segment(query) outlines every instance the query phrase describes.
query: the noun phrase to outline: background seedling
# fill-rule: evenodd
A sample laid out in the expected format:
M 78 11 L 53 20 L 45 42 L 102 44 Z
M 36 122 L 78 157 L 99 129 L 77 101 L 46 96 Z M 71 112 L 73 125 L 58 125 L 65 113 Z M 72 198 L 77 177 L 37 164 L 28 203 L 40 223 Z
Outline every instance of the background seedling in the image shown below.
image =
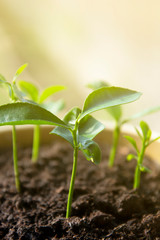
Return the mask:
M 131 143 L 134 148 L 136 152 L 136 155 L 132 154 L 130 154 L 127 156 L 127 160 L 129 161 L 133 159 L 133 158 L 137 160 L 137 163 L 135 171 L 134 179 L 134 183 L 133 188 L 136 189 L 140 187 L 140 182 L 141 172 L 149 172 L 150 170 L 146 167 L 143 165 L 143 161 L 146 149 L 149 145 L 160 138 L 160 137 L 154 138 L 156 139 L 151 140 L 151 136 L 152 134 L 151 130 L 146 122 L 142 121 L 140 123 L 140 127 L 142 134 L 137 128 L 136 131 L 141 140 L 142 144 L 142 146 L 140 150 L 138 148 L 135 140 L 130 136 L 125 136 L 126 139 Z
M 17 94 L 15 93 L 18 93 L 16 89 L 16 81 L 19 76 L 27 66 L 27 64 L 24 64 L 17 70 L 13 78 L 13 79 L 12 83 L 8 82 L 1 74 L 0 77 L 0 84 L 4 86 L 7 86 L 9 91 L 9 95 L 11 102 L 15 102 L 19 100 Z M 13 151 L 13 155 L 14 171 L 16 187 L 17 191 L 20 192 L 21 190 L 21 186 L 19 176 L 18 164 L 17 147 L 16 127 L 14 124 L 12 127 L 12 137 Z
M 50 111 L 55 114 L 57 113 L 64 108 L 64 101 L 61 99 L 57 101 L 45 101 L 52 95 L 60 91 L 65 89 L 65 86 L 57 85 L 48 87 L 40 93 L 40 92 L 35 84 L 25 81 L 19 80 L 18 82 L 18 86 L 19 86 L 22 92 L 22 98 L 28 97 L 28 99 Z M 33 140 L 32 155 L 32 162 L 35 163 L 37 162 L 39 153 L 40 137 L 40 125 L 35 125 L 34 128 Z
M 147 115 L 155 112 L 160 110 L 160 106 L 157 106 L 143 110 L 142 111 L 131 116 L 126 119 L 122 119 L 123 117 L 123 115 L 122 106 L 115 106 L 113 107 L 107 108 L 106 110 L 111 116 L 114 120 L 115 122 L 115 126 L 113 132 L 113 141 L 110 152 L 109 157 L 109 165 L 111 168 L 114 164 L 116 154 L 119 140 L 121 129 L 124 124 L 136 119 L 140 118 Z M 94 90 L 102 87 L 106 87 L 110 85 L 109 84 L 103 81 L 97 81 L 86 85 L 90 88 Z
M 54 125 L 59 126 L 51 132 L 60 136 L 67 140 L 73 147 L 73 166 L 67 205 L 66 218 L 70 217 L 71 213 L 71 208 L 77 165 L 78 151 L 81 150 L 86 158 L 86 159 L 91 161 L 95 163 L 99 163 L 101 158 L 101 152 L 98 145 L 92 140 L 100 131 L 104 128 L 102 124 L 93 118 L 90 114 L 96 111 L 109 107 L 127 103 L 137 100 L 140 97 L 141 93 L 127 89 L 115 87 L 106 87 L 93 91 L 86 99 L 82 111 L 78 108 L 74 108 L 66 114 L 63 121 L 50 112 L 39 106 L 29 103 L 14 103 L 6 105 L 0 106 L 0 125 L 18 125 L 31 124 L 42 125 L 40 124 Z M 17 114 L 20 112 L 22 114 Z

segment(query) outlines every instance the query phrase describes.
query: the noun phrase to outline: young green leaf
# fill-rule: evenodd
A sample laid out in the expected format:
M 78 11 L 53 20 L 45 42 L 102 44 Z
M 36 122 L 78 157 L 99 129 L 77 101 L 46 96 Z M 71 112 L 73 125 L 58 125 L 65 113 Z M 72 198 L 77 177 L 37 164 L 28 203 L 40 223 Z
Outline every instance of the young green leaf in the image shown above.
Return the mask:
M 153 107 L 143 110 L 142 111 L 135 114 L 124 120 L 123 120 L 122 124 L 126 123 L 133 120 L 144 117 L 145 116 L 156 112 L 160 110 L 160 106 L 156 106 L 154 107 Z
M 151 144 L 154 140 L 156 140 L 160 137 L 157 138 L 150 142 L 151 134 L 152 133 L 147 123 L 143 121 L 140 122 L 140 127 L 142 132 L 142 136 L 140 133 L 136 128 L 136 130 L 142 142 L 142 145 L 140 151 L 137 151 L 137 158 L 136 156 L 137 161 L 137 165 L 135 171 L 134 180 L 134 184 L 133 186 L 136 190 L 140 185 L 140 180 L 141 172 L 149 172 L 150 170 L 148 168 L 144 167 L 143 163 L 143 159 L 145 154 L 146 149 L 150 143 Z M 126 139 L 135 147 L 133 148 L 137 148 L 136 145 L 135 140 L 128 136 L 126 136 Z M 127 158 L 130 160 L 132 159 L 132 155 L 129 154 Z
M 100 122 L 96 120 L 96 119 L 89 115 L 86 116 L 82 119 L 81 120 L 79 123 L 79 129 L 78 127 L 79 135 L 80 135 L 89 139 L 92 139 L 99 133 L 104 129 L 104 125 Z
M 59 85 L 55 86 L 51 86 L 45 89 L 40 96 L 39 101 L 40 105 L 42 103 L 49 97 L 55 93 L 59 92 L 60 91 L 66 89 L 66 87 L 64 86 Z
M 68 129 L 60 127 L 55 127 L 50 133 L 50 134 L 54 134 L 61 137 L 71 144 L 72 146 L 73 147 L 74 147 L 73 138 L 71 131 Z
M 141 120 L 140 125 L 143 135 L 144 139 L 147 139 L 148 133 L 150 129 L 149 128 L 148 124 L 146 122 L 142 121 Z
M 113 118 L 117 122 L 119 121 L 122 115 L 122 110 L 121 106 L 113 106 L 115 107 L 110 107 L 106 108 L 106 110 Z M 93 90 L 96 90 L 103 87 L 110 87 L 110 86 L 107 82 L 103 81 L 96 81 L 94 82 L 89 84 L 86 86 Z
M 18 85 L 22 91 L 22 93 L 23 93 L 28 97 L 30 97 L 28 98 L 34 101 L 34 102 L 38 102 L 39 92 L 37 87 L 32 83 L 21 80 L 19 80 L 18 83 Z
M 141 93 L 127 89 L 123 88 L 115 87 L 104 87 L 94 91 L 86 98 L 81 116 L 81 119 L 88 114 L 92 113 L 96 111 L 110 107 L 127 103 L 137 100 L 141 95 Z
M 133 159 L 137 159 L 137 156 L 133 154 L 128 154 L 127 159 L 126 157 L 127 161 L 131 161 Z
M 139 151 L 135 140 L 130 136 L 124 136 L 132 145 L 136 151 L 138 154 L 139 152 Z
M 27 63 L 25 64 L 23 64 L 16 72 L 14 76 L 13 81 L 14 82 L 24 70 L 28 65 Z
M 69 127 L 61 120 L 56 116 L 50 112 L 44 109 L 37 105 L 28 103 L 22 103 L 18 102 L 16 103 L 12 103 L 0 106 L 0 126 L 5 125 L 19 125 L 30 124 L 34 124 L 41 125 L 39 124 L 51 125 L 55 125 L 67 128 Z
M 74 126 L 77 119 L 81 113 L 81 110 L 79 108 L 75 107 L 71 109 L 65 116 L 63 120 L 64 122 L 72 126 Z
M 81 150 L 88 161 L 91 161 L 96 164 L 99 164 L 101 160 L 101 152 L 99 147 L 98 144 L 91 140 L 88 139 L 84 140 L 82 143 L 81 141 L 80 150 Z

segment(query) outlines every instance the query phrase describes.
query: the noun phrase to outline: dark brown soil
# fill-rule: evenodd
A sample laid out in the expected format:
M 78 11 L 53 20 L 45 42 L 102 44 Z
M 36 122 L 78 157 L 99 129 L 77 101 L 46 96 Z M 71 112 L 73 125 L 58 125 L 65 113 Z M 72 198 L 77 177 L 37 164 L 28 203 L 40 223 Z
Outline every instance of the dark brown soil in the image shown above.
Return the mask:
M 16 193 L 13 174 L 12 151 L 0 155 L 0 239 L 42 240 L 51 239 L 116 239 L 141 239 L 156 240 L 160 239 L 160 174 L 159 167 L 152 163 L 147 158 L 143 161 L 152 169 L 152 173 L 142 173 L 141 187 L 138 191 L 132 190 L 135 161 L 126 162 L 127 150 L 123 148 L 118 154 L 118 158 L 115 165 L 112 169 L 107 166 L 108 155 L 107 151 L 109 147 L 103 148 L 103 158 L 101 163 L 98 167 L 86 160 L 79 154 L 78 166 L 74 192 L 74 197 L 72 207 L 72 215 L 70 219 L 65 219 L 65 215 L 67 200 L 72 164 L 72 148 L 67 144 L 54 143 L 48 147 L 42 146 L 38 166 L 33 166 L 30 159 L 31 155 L 31 149 L 19 150 L 19 162 L 20 176 L 23 187 L 23 194 Z

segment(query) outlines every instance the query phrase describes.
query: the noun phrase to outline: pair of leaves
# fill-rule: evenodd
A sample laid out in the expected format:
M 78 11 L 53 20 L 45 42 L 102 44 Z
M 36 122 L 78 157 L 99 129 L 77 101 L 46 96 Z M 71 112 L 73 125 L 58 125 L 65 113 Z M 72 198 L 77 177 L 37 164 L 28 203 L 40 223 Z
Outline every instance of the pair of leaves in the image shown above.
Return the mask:
M 79 150 L 81 150 L 85 156 L 87 160 L 91 161 L 97 164 L 100 162 L 101 158 L 101 152 L 98 145 L 92 139 L 100 132 L 104 129 L 104 125 L 89 115 L 87 115 L 80 120 L 78 125 L 77 142 Z M 66 115 L 63 120 L 69 127 L 70 125 L 70 130 L 68 129 L 63 129 L 60 127 L 56 127 L 51 133 L 55 134 L 59 136 L 60 136 L 66 140 L 74 147 L 73 137 L 72 134 L 72 130 L 74 130 L 75 124 L 82 111 L 78 108 L 72 108 Z
M 21 103 L 14 103 L 0 106 L 0 125 L 13 125 L 32 124 L 36 124 L 40 125 L 45 124 L 58 126 L 62 128 L 58 134 L 63 137 L 72 144 L 73 144 L 72 134 L 68 130 L 68 129 L 72 130 L 74 128 L 75 118 L 79 125 L 78 132 L 78 143 L 81 144 L 81 149 L 84 153 L 88 152 L 88 156 L 90 155 L 91 160 L 95 154 L 95 157 L 99 150 L 98 150 L 93 154 L 91 154 L 94 145 L 96 150 L 97 148 L 92 140 L 102 129 L 102 125 L 88 114 L 109 107 L 131 102 L 139 98 L 141 93 L 127 89 L 115 87 L 105 87 L 96 90 L 91 93 L 85 100 L 82 113 L 80 109 L 76 108 L 68 113 L 65 117 L 63 121 L 50 112 L 39 106 L 27 102 Z
M 59 85 L 51 86 L 47 88 L 40 94 L 40 93 L 37 87 L 32 83 L 20 80 L 18 83 L 19 86 L 23 93 L 25 93 L 26 96 L 33 101 L 39 104 L 43 104 L 46 100 L 49 97 L 55 93 L 56 93 L 62 90 L 66 89 L 66 87 L 64 86 Z
M 160 137 L 158 137 L 150 141 L 152 133 L 151 130 L 146 122 L 142 121 L 140 123 L 141 134 L 140 132 L 137 128 L 136 131 L 142 142 L 142 148 L 144 148 L 143 153 L 144 154 L 146 148 L 152 143 L 160 138 Z M 130 136 L 125 136 L 125 137 L 132 145 L 136 151 L 137 155 L 131 154 L 128 155 L 127 158 L 128 161 L 132 160 L 133 158 L 137 160 L 138 161 L 142 162 L 144 160 L 139 158 L 144 156 L 141 156 L 141 152 L 138 148 L 135 140 Z M 138 162 L 139 167 L 141 171 L 145 172 L 149 172 L 150 170 L 140 163 Z

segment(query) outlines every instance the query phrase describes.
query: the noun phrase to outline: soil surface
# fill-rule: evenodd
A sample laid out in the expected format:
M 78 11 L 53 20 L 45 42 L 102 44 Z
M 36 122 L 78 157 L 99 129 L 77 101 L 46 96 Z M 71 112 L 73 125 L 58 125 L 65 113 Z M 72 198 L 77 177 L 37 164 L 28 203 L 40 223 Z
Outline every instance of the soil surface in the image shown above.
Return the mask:
M 124 148 L 118 152 L 118 157 L 113 168 L 108 168 L 108 154 L 109 146 L 102 146 L 102 161 L 97 167 L 93 163 L 86 161 L 80 152 L 79 155 L 72 208 L 72 215 L 69 219 L 65 219 L 66 206 L 72 166 L 72 150 L 69 144 L 65 143 L 53 143 L 52 145 L 41 147 L 39 160 L 36 166 L 31 163 L 31 149 L 24 149 L 19 150 L 19 163 L 20 177 L 24 191 L 20 195 L 16 191 L 14 182 L 12 156 L 12 151 L 8 151 L 4 154 L 0 153 L 0 239 L 8 240 L 11 239 L 32 240 L 63 239 L 77 239 L 81 240 L 90 239 L 129 239 L 133 240 L 141 239 L 156 240 L 160 239 L 160 168 L 149 159 L 144 159 L 144 164 L 149 167 L 152 171 L 151 173 L 142 173 L 141 186 L 138 191 L 132 189 L 135 165 L 136 161 L 127 162 L 126 157 L 128 150 Z

